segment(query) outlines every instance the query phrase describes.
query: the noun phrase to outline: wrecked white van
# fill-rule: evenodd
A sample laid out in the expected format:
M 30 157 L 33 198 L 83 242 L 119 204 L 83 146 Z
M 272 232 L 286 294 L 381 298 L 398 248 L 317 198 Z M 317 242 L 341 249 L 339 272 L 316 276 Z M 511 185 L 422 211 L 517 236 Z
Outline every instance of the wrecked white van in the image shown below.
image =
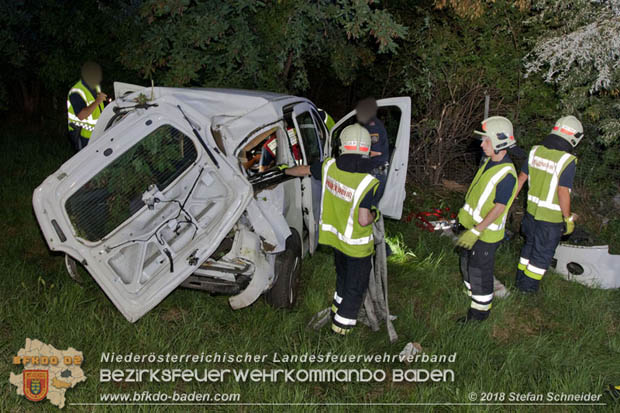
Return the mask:
M 312 178 L 292 178 L 281 173 L 274 165 L 308 164 L 333 154 L 339 130 L 354 121 L 354 111 L 347 115 L 328 133 L 313 103 L 304 98 L 271 93 L 239 90 L 144 87 L 115 83 L 115 99 L 103 112 L 92 135 L 89 145 L 66 162 L 34 191 L 33 204 L 37 219 L 50 249 L 62 252 L 82 264 L 124 316 L 133 323 L 180 286 L 227 294 L 232 308 L 239 309 L 250 305 L 263 293 L 275 307 L 290 307 L 294 304 L 302 257 L 306 252 L 313 253 L 316 246 L 320 183 Z M 380 113 L 390 134 L 391 160 L 387 189 L 379 206 L 385 216 L 400 219 L 404 199 L 410 124 L 410 98 L 402 97 L 379 100 Z

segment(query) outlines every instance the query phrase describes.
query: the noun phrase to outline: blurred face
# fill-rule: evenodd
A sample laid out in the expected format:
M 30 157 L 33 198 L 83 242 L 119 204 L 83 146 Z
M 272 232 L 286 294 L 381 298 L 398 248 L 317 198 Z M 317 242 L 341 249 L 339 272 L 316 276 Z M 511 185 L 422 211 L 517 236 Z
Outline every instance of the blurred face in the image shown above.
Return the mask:
M 93 88 L 100 84 L 102 80 L 102 71 L 100 66 L 95 63 L 89 62 L 84 65 L 82 71 L 82 75 L 84 80 L 89 86 Z
M 362 100 L 357 104 L 356 109 L 356 117 L 359 123 L 364 125 L 370 122 L 377 114 L 377 106 L 375 98 L 367 98 Z
M 481 145 L 480 145 L 484 152 L 487 157 L 491 157 L 494 153 L 494 152 L 490 138 L 484 136 Z

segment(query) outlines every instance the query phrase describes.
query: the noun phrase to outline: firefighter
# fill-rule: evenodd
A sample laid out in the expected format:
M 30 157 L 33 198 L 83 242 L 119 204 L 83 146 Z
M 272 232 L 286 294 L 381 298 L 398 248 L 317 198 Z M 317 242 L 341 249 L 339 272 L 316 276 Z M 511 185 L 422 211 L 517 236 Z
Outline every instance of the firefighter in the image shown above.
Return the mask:
M 482 121 L 482 132 L 475 131 L 476 134 L 482 135 L 481 147 L 488 158 L 484 161 L 475 176 L 467 192 L 464 205 L 460 210 L 458 216 L 459 223 L 467 230 L 458 237 L 457 246 L 462 248 L 460 252 L 460 265 L 467 294 L 471 297 L 471 303 L 466 316 L 458 321 L 483 321 L 489 316 L 493 298 L 493 284 L 494 256 L 497 248 L 504 237 L 506 218 L 517 191 L 517 176 L 515 167 L 508 154 L 508 150 L 516 145 L 511 122 L 504 117 L 494 116 Z
M 583 128 L 579 120 L 573 116 L 564 116 L 556 122 L 550 134 L 543 140 L 542 145 L 537 145 L 532 148 L 519 176 L 517 194 L 528 180 L 527 211 L 522 221 L 521 230 L 525 237 L 525 244 L 522 248 L 516 274 L 516 287 L 523 292 L 536 292 L 539 288 L 539 284 L 550 264 L 561 237 L 573 233 L 576 215 L 571 213 L 570 194 L 576 170 L 576 157 L 570 153 L 583 137 Z
M 332 308 L 332 331 L 341 335 L 347 335 L 357 323 L 357 316 L 366 290 L 368 286 L 371 267 L 371 260 L 374 252 L 373 223 L 378 217 L 378 200 L 376 194 L 379 184 L 378 180 L 368 173 L 373 169 L 369 157 L 371 145 L 371 138 L 366 128 L 359 124 L 354 124 L 344 128 L 340 136 L 340 156 L 316 162 L 312 165 L 298 166 L 284 170 L 286 175 L 299 176 L 311 175 L 322 182 L 322 192 L 319 225 L 319 243 L 333 247 L 337 277 L 336 286 Z
M 370 156 L 373 169 L 370 173 L 381 182 L 378 191 L 378 198 L 380 199 L 384 193 L 389 167 L 389 144 L 386 130 L 384 124 L 377 117 L 377 112 L 378 108 L 376 100 L 371 97 L 360 100 L 356 106 L 356 116 L 357 120 L 360 124 L 364 125 L 370 134 L 372 143 Z
M 68 119 L 68 123 L 69 137 L 77 152 L 87 145 L 96 123 L 104 108 L 104 103 L 107 99 L 107 95 L 101 92 L 100 85 L 102 78 L 102 70 L 98 63 L 88 61 L 82 66 L 81 73 L 81 78 L 70 90 L 67 97 Z

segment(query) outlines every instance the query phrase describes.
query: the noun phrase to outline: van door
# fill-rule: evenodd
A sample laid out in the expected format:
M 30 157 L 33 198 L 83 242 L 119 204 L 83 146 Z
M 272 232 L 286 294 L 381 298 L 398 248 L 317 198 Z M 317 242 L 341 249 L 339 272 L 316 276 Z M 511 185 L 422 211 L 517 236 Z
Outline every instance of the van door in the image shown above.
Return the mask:
M 114 88 L 114 99 L 120 99 L 127 95 L 128 95 L 134 92 L 140 91 L 146 88 L 145 86 L 141 86 L 133 84 L 126 83 L 120 82 L 114 82 L 113 86 Z
M 390 163 L 386 188 L 379 204 L 380 212 L 390 218 L 401 219 L 403 206 L 406 193 L 405 188 L 408 161 L 410 134 L 411 106 L 411 97 L 395 97 L 378 100 L 378 118 L 383 121 L 387 131 L 390 149 Z M 333 157 L 338 156 L 339 135 L 345 127 L 356 122 L 356 111 L 353 110 L 337 122 L 332 129 L 325 145 L 324 152 Z
M 252 196 L 252 188 L 244 177 L 223 157 L 208 151 L 208 142 L 194 135 L 175 107 L 161 105 L 157 108 L 151 108 L 142 115 L 134 113 L 72 157 L 34 191 L 33 204 L 36 217 L 51 250 L 64 252 L 83 264 L 113 303 L 129 321 L 134 322 L 159 303 L 188 277 L 210 256 L 241 216 Z M 188 108 L 187 114 L 198 116 Z
M 319 127 L 316 122 L 316 116 L 313 116 L 314 107 L 308 103 L 306 102 L 294 106 L 292 116 L 296 131 L 300 139 L 304 161 L 304 164 L 309 165 L 317 161 L 323 161 L 323 154 L 321 142 L 321 133 Z M 320 182 L 311 177 L 304 177 L 302 180 L 302 206 L 304 222 L 309 232 L 309 251 L 312 255 L 316 249 L 318 238 L 318 223 L 317 214 L 320 207 Z

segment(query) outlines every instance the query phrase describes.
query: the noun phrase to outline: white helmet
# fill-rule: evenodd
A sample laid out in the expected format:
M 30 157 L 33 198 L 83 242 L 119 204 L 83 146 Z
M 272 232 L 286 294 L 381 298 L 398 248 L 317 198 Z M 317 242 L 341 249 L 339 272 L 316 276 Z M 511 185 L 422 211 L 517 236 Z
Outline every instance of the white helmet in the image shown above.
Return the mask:
M 556 135 L 564 139 L 570 143 L 575 148 L 583 137 L 583 128 L 581 123 L 578 119 L 573 116 L 566 116 L 557 120 L 551 132 L 551 133 Z
M 365 127 L 357 123 L 346 127 L 345 126 L 340 135 L 340 140 L 341 144 L 340 149 L 340 154 L 356 154 L 366 156 L 366 157 L 370 155 L 371 139 L 369 132 Z
M 494 150 L 497 153 L 502 150 L 510 148 L 516 145 L 516 141 L 514 137 L 512 123 L 507 118 L 499 116 L 493 116 L 482 121 L 482 132 L 478 131 L 474 131 L 476 134 L 488 137 L 491 141 Z

